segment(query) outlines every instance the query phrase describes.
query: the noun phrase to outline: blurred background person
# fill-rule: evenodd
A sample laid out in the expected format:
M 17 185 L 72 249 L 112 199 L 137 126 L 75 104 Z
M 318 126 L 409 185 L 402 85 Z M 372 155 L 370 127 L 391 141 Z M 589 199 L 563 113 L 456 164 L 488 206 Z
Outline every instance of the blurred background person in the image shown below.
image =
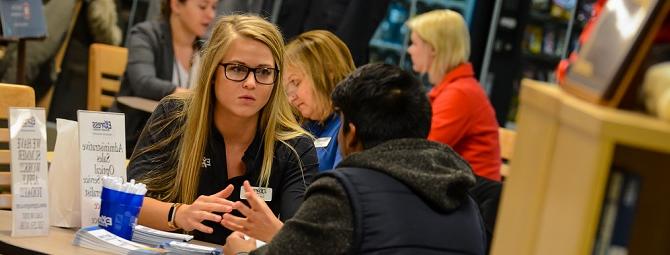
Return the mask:
M 186 91 L 190 86 L 189 82 L 192 66 L 192 59 L 199 49 L 197 39 L 206 35 L 209 25 L 214 21 L 217 0 L 163 0 L 162 5 L 162 19 L 146 21 L 138 24 L 131 29 L 127 44 L 128 50 L 128 63 L 118 96 L 133 96 L 155 100 L 159 100 L 169 94 Z M 126 113 L 126 141 L 128 156 L 132 153 L 139 135 L 151 114 L 116 102 L 111 110 Z
M 303 125 L 316 139 L 315 144 L 319 161 L 319 171 L 331 170 L 341 161 L 342 156 L 338 148 L 337 135 L 341 122 L 340 117 L 334 113 L 330 95 L 337 84 L 355 69 L 354 62 L 347 46 L 333 33 L 323 30 L 313 30 L 300 35 L 287 45 L 284 82 L 289 100 L 299 114 L 304 120 Z
M 283 0 L 276 16 L 276 23 L 280 28 L 285 38 L 289 40 L 306 31 L 321 29 L 330 31 L 337 35 L 348 47 L 357 67 L 368 63 L 369 57 L 369 43 L 375 31 L 386 14 L 390 0 L 376 0 L 372 1 L 350 0 Z
M 484 90 L 475 77 L 472 66 L 468 61 L 470 53 L 470 39 L 467 25 L 461 15 L 454 11 L 445 9 L 428 12 L 417 16 L 409 20 L 407 24 L 411 31 L 411 45 L 408 50 L 412 60 L 412 68 L 417 72 L 428 75 L 429 82 L 434 86 L 428 94 L 431 103 L 433 116 L 430 133 L 428 139 L 448 144 L 465 159 L 469 162 L 475 174 L 496 181 L 501 181 L 500 170 L 501 161 L 498 134 L 498 125 L 493 108 Z

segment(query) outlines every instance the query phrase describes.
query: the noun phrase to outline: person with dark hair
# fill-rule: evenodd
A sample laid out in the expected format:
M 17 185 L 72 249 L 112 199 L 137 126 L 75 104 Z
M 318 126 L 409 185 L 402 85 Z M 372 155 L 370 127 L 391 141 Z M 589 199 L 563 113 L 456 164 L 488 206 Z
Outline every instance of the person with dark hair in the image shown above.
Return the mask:
M 338 136 L 340 148 L 345 157 L 335 170 L 324 173 L 308 188 L 304 201 L 295 216 L 269 237 L 257 235 L 267 214 L 265 205 L 247 183 L 244 187 L 251 209 L 238 201 L 232 206 L 248 218 L 236 219 L 234 223 L 244 228 L 245 232 L 235 232 L 229 236 L 223 249 L 225 254 L 341 254 L 379 253 L 390 254 L 485 254 L 486 239 L 483 224 L 476 204 L 466 191 L 476 182 L 468 163 L 446 145 L 427 140 L 431 122 L 431 107 L 417 80 L 410 74 L 395 66 L 383 64 L 368 64 L 356 70 L 336 87 L 332 95 L 333 104 L 343 123 Z M 270 243 L 256 249 L 254 237 Z M 231 219 L 225 213 L 223 221 Z M 252 237 L 245 241 L 245 235 Z
M 192 60 L 198 49 L 198 39 L 206 35 L 209 25 L 214 21 L 216 6 L 219 0 L 163 0 L 161 8 L 162 19 L 146 21 L 138 24 L 131 29 L 127 44 L 128 50 L 128 63 L 118 96 L 131 96 L 159 100 L 168 95 L 179 92 L 184 92 L 191 87 L 190 78 L 192 67 Z M 122 112 L 126 114 L 126 140 L 128 156 L 132 153 L 141 131 L 150 116 L 149 113 L 120 104 L 116 102 L 112 107 L 112 111 Z

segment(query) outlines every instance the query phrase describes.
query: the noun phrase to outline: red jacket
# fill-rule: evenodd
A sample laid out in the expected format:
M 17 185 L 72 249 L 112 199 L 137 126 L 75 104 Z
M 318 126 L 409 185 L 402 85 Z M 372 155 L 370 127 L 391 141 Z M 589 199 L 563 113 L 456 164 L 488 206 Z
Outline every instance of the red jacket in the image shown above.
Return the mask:
M 501 162 L 498 135 L 498 125 L 493 108 L 486 94 L 474 76 L 471 63 L 466 63 L 458 66 L 446 74 L 442 81 L 428 93 L 432 108 L 432 123 L 428 139 L 450 145 L 453 149 L 469 162 L 475 174 L 494 180 L 500 181 L 500 168 Z

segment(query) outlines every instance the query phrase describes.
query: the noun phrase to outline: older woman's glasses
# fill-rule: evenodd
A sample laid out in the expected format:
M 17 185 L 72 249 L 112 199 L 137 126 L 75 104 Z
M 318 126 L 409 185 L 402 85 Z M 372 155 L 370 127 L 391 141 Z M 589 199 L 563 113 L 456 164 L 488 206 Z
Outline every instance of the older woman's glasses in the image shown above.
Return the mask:
M 276 79 L 278 75 L 278 71 L 276 68 L 262 67 L 253 68 L 237 63 L 219 63 L 219 65 L 224 67 L 225 72 L 224 73 L 226 78 L 232 81 L 239 82 L 246 80 L 249 74 L 249 73 L 253 72 L 255 81 L 260 84 L 265 85 L 274 85 Z

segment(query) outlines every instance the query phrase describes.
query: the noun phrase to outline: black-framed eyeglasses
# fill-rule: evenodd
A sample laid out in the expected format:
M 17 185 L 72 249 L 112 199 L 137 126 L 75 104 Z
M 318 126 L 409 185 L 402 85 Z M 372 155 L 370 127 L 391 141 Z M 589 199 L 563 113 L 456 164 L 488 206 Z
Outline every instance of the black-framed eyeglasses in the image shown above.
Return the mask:
M 239 82 L 246 80 L 249 74 L 249 73 L 253 72 L 255 81 L 260 84 L 265 85 L 274 85 L 279 73 L 278 68 L 262 67 L 253 68 L 237 63 L 219 63 L 219 65 L 224 67 L 224 73 L 226 78 L 232 81 Z

